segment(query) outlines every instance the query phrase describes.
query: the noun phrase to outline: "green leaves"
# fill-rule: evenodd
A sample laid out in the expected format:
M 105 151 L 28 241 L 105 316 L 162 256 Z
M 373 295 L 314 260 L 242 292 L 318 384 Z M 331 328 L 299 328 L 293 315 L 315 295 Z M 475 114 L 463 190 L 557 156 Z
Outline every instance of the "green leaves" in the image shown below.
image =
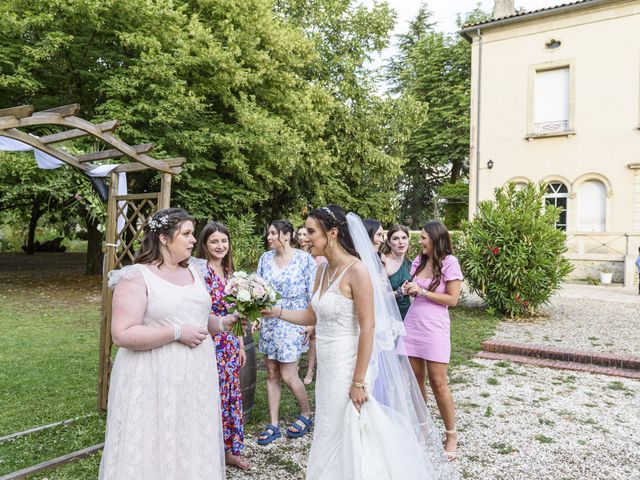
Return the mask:
M 472 221 L 463 223 L 464 241 L 458 253 L 464 274 L 472 289 L 482 297 L 491 309 L 511 317 L 530 316 L 558 290 L 563 279 L 572 269 L 571 263 L 562 255 L 566 252 L 565 234 L 554 227 L 560 212 L 558 208 L 544 204 L 544 186 L 529 185 L 518 191 L 513 183 L 505 188 L 496 189 L 494 201 L 480 202 L 478 214 Z

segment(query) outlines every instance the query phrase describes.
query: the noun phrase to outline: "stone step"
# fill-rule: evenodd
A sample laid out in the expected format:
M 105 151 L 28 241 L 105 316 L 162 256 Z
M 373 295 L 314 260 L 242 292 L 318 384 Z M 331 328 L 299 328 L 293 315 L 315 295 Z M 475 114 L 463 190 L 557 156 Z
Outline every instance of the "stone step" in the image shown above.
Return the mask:
M 529 357 L 591 365 L 608 368 L 615 368 L 627 370 L 640 371 L 640 357 L 629 355 L 623 355 L 611 353 L 590 351 L 564 347 L 514 342 L 498 339 L 489 339 L 482 343 L 483 351 L 489 353 L 495 353 L 508 354 Z
M 640 370 L 627 369 L 608 366 L 601 366 L 593 364 L 565 361 L 546 358 L 484 351 L 478 353 L 475 357 L 491 360 L 505 361 L 550 368 L 584 372 L 635 379 L 640 381 Z

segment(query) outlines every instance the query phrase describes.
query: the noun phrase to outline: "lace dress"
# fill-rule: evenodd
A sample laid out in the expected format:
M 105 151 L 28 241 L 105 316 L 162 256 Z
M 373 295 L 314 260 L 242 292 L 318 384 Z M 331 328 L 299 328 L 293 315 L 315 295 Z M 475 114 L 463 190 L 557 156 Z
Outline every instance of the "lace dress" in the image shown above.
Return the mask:
M 317 348 L 316 421 L 306 476 L 307 480 L 429 480 L 437 478 L 428 465 L 416 460 L 422 458 L 422 445 L 413 440 L 412 427 L 400 418 L 394 418 L 385 406 L 379 403 L 371 396 L 358 413 L 349 397 L 349 392 L 355 367 L 359 337 L 359 327 L 355 313 L 354 302 L 341 294 L 339 286 L 348 266 L 321 296 L 321 287 L 315 292 L 311 303 L 317 318 L 316 332 Z M 364 380 L 370 384 L 369 372 Z
M 136 351 L 119 348 L 114 362 L 110 383 L 106 439 L 99 474 L 99 480 L 156 480 L 160 479 L 221 480 L 225 478 L 223 441 L 221 432 L 220 403 L 217 376 L 214 346 L 212 338 L 208 336 L 198 347 L 192 348 L 176 341 L 150 350 Z M 137 264 L 111 273 L 109 284 L 112 288 L 122 278 L 130 279 L 142 275 L 146 284 L 148 301 L 142 324 L 150 327 L 180 324 L 194 324 L 206 327 L 211 306 L 211 301 L 198 272 L 190 265 L 194 283 L 181 287 L 164 280 L 143 265 Z

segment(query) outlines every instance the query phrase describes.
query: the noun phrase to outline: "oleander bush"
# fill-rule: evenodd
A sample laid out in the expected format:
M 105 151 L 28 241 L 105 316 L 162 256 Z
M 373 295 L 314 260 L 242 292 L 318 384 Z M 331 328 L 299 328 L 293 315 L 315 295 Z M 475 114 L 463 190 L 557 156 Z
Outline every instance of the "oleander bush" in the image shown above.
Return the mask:
M 544 203 L 544 186 L 530 184 L 518 191 L 513 183 L 506 187 L 495 190 L 495 201 L 480 201 L 478 213 L 472 221 L 463 222 L 463 243 L 457 253 L 466 279 L 471 289 L 484 299 L 489 309 L 512 318 L 534 315 L 538 307 L 548 302 L 550 298 L 560 287 L 562 281 L 574 268 L 563 255 L 567 249 L 565 243 L 565 233 L 555 227 L 560 213 L 559 208 Z

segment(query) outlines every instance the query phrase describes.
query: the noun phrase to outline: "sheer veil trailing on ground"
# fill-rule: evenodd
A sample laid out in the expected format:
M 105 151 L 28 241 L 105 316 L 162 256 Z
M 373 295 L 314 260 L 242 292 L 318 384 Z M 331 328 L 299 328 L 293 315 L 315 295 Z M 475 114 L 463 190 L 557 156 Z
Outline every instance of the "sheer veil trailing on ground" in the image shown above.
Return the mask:
M 443 451 L 442 442 L 423 400 L 416 380 L 406 356 L 397 353 L 401 349 L 402 337 L 405 332 L 398 308 L 384 268 L 370 241 L 360 217 L 353 213 L 348 213 L 347 218 L 349 230 L 357 252 L 370 273 L 374 295 L 375 321 L 375 334 L 374 345 L 367 375 L 370 385 L 369 393 L 375 400 L 394 431 L 389 433 L 389 443 L 383 447 L 393 449 L 399 457 L 406 459 L 404 471 L 392 472 L 391 478 L 416 479 L 437 479 L 446 480 L 459 478 L 455 468 L 449 463 L 442 460 Z

